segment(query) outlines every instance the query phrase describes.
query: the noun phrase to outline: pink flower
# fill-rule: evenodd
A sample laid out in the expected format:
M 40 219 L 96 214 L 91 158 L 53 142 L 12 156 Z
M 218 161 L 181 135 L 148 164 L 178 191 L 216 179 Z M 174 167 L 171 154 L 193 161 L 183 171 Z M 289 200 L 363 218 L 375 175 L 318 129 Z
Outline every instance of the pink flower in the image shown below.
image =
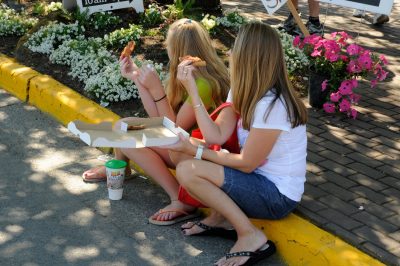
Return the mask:
M 296 47 L 299 46 L 299 45 L 301 42 L 300 36 L 299 35 L 295 37 L 293 41 L 293 45 Z
M 310 44 L 314 45 L 318 43 L 318 42 L 322 40 L 322 37 L 316 34 L 312 34 L 314 35 L 310 35 L 304 38 L 304 43 L 306 44 Z
M 317 57 L 322 55 L 322 51 L 320 50 L 314 49 L 314 50 L 311 54 L 312 57 Z
M 350 95 L 350 98 L 351 102 L 356 104 L 357 103 L 358 103 L 361 97 L 361 95 L 354 93 Z
M 338 32 L 343 38 L 347 40 L 348 39 L 352 37 L 345 32 L 343 31 L 339 32 Z
M 378 72 L 377 79 L 378 77 L 379 81 L 384 81 L 382 80 L 386 79 L 388 72 L 384 70 L 381 70 L 379 74 Z
M 371 80 L 370 84 L 371 88 L 374 88 L 376 86 L 377 82 L 377 80 L 375 79 L 373 80 Z
M 345 55 L 340 55 L 340 59 L 345 62 L 347 62 L 349 58 Z
M 348 65 L 347 67 L 347 71 L 350 73 L 360 73 L 362 70 L 360 66 L 357 64 L 359 63 L 353 60 L 351 60 Z
M 342 81 L 342 82 L 339 88 L 340 89 L 338 89 L 341 95 L 348 95 L 352 93 L 352 87 L 353 89 L 352 82 L 349 80 L 346 80 Z
M 339 103 L 339 111 L 342 112 L 347 112 L 350 108 L 350 102 L 346 99 L 342 99 L 341 103 Z
M 350 44 L 347 48 L 346 50 L 349 55 L 355 55 L 359 54 L 360 50 L 360 46 L 356 44 Z
M 326 113 L 334 113 L 335 111 L 335 104 L 326 102 L 326 103 L 323 104 L 323 108 Z
M 353 119 L 356 119 L 357 115 L 357 110 L 353 108 L 350 108 L 349 116 Z
M 322 82 L 321 87 L 322 91 L 326 91 L 324 90 L 326 89 L 328 84 L 328 80 L 326 79 Z
M 329 53 L 331 54 L 327 54 L 325 55 L 326 59 L 330 61 L 330 62 L 334 62 L 338 61 L 339 57 L 338 55 L 334 53 Z
M 354 88 L 358 87 L 358 81 L 355 79 L 353 79 L 351 80 L 350 81 L 353 89 Z
M 385 66 L 386 65 L 388 64 L 388 61 L 384 55 L 380 55 L 379 58 Z
M 360 65 L 363 69 L 370 70 L 372 67 L 372 60 L 370 54 L 366 53 L 362 55 L 358 58 L 358 61 Z
M 338 102 L 340 100 L 341 96 L 342 95 L 338 92 L 334 93 L 331 93 L 330 98 L 331 101 L 334 102 Z

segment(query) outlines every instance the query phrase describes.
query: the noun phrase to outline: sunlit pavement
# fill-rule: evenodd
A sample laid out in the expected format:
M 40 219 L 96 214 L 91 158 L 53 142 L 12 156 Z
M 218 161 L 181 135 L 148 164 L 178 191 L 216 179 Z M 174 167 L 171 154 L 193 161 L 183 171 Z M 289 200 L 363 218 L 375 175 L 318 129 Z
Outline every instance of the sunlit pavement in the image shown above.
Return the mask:
M 97 150 L 88 146 L 72 135 L 62 126 L 47 115 L 24 103 L 0 89 L 0 265 L 211 265 L 234 245 L 232 241 L 211 237 L 183 237 L 178 225 L 161 227 L 148 224 L 147 218 L 167 203 L 167 197 L 158 186 L 140 177 L 127 182 L 122 200 L 113 202 L 108 200 L 106 184 L 84 184 L 81 179 L 81 173 L 89 167 L 103 163 L 96 159 L 101 153 Z M 276 254 L 275 255 L 259 265 L 285 265 Z

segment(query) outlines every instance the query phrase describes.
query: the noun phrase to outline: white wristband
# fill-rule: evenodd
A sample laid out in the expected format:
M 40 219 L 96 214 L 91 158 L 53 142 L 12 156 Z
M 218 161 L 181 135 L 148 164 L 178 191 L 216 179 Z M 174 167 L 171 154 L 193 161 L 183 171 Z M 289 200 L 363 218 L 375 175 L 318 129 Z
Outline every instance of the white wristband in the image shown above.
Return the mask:
M 197 149 L 196 154 L 194 158 L 199 160 L 203 159 L 200 157 L 202 157 L 204 146 L 200 144 L 199 144 Z

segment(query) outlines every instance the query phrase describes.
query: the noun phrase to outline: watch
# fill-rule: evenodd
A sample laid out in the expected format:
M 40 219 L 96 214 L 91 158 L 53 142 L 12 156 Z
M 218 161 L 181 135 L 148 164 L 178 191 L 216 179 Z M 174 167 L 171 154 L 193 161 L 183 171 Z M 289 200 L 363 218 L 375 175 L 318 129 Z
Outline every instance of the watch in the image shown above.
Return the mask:
M 201 158 L 203 153 L 204 147 L 203 145 L 199 144 L 197 149 L 196 154 L 194 158 L 199 160 L 203 159 Z

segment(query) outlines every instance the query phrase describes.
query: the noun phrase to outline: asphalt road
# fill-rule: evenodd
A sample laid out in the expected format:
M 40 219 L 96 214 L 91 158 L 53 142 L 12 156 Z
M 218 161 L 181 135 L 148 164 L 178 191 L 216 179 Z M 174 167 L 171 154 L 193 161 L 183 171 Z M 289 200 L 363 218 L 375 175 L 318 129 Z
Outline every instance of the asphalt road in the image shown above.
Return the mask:
M 181 234 L 178 225 L 163 227 L 148 224 L 147 217 L 167 203 L 167 197 L 159 187 L 148 180 L 138 177 L 126 183 L 123 199 L 119 201 L 109 201 L 105 184 L 83 184 L 80 174 L 89 167 L 103 163 L 97 159 L 101 152 L 88 146 L 71 134 L 55 120 L 33 107 L 19 101 L 0 88 L 0 265 L 211 265 L 234 245 L 232 241 L 214 237 L 186 237 Z M 277 254 L 259 265 L 281 266 L 285 265 Z

